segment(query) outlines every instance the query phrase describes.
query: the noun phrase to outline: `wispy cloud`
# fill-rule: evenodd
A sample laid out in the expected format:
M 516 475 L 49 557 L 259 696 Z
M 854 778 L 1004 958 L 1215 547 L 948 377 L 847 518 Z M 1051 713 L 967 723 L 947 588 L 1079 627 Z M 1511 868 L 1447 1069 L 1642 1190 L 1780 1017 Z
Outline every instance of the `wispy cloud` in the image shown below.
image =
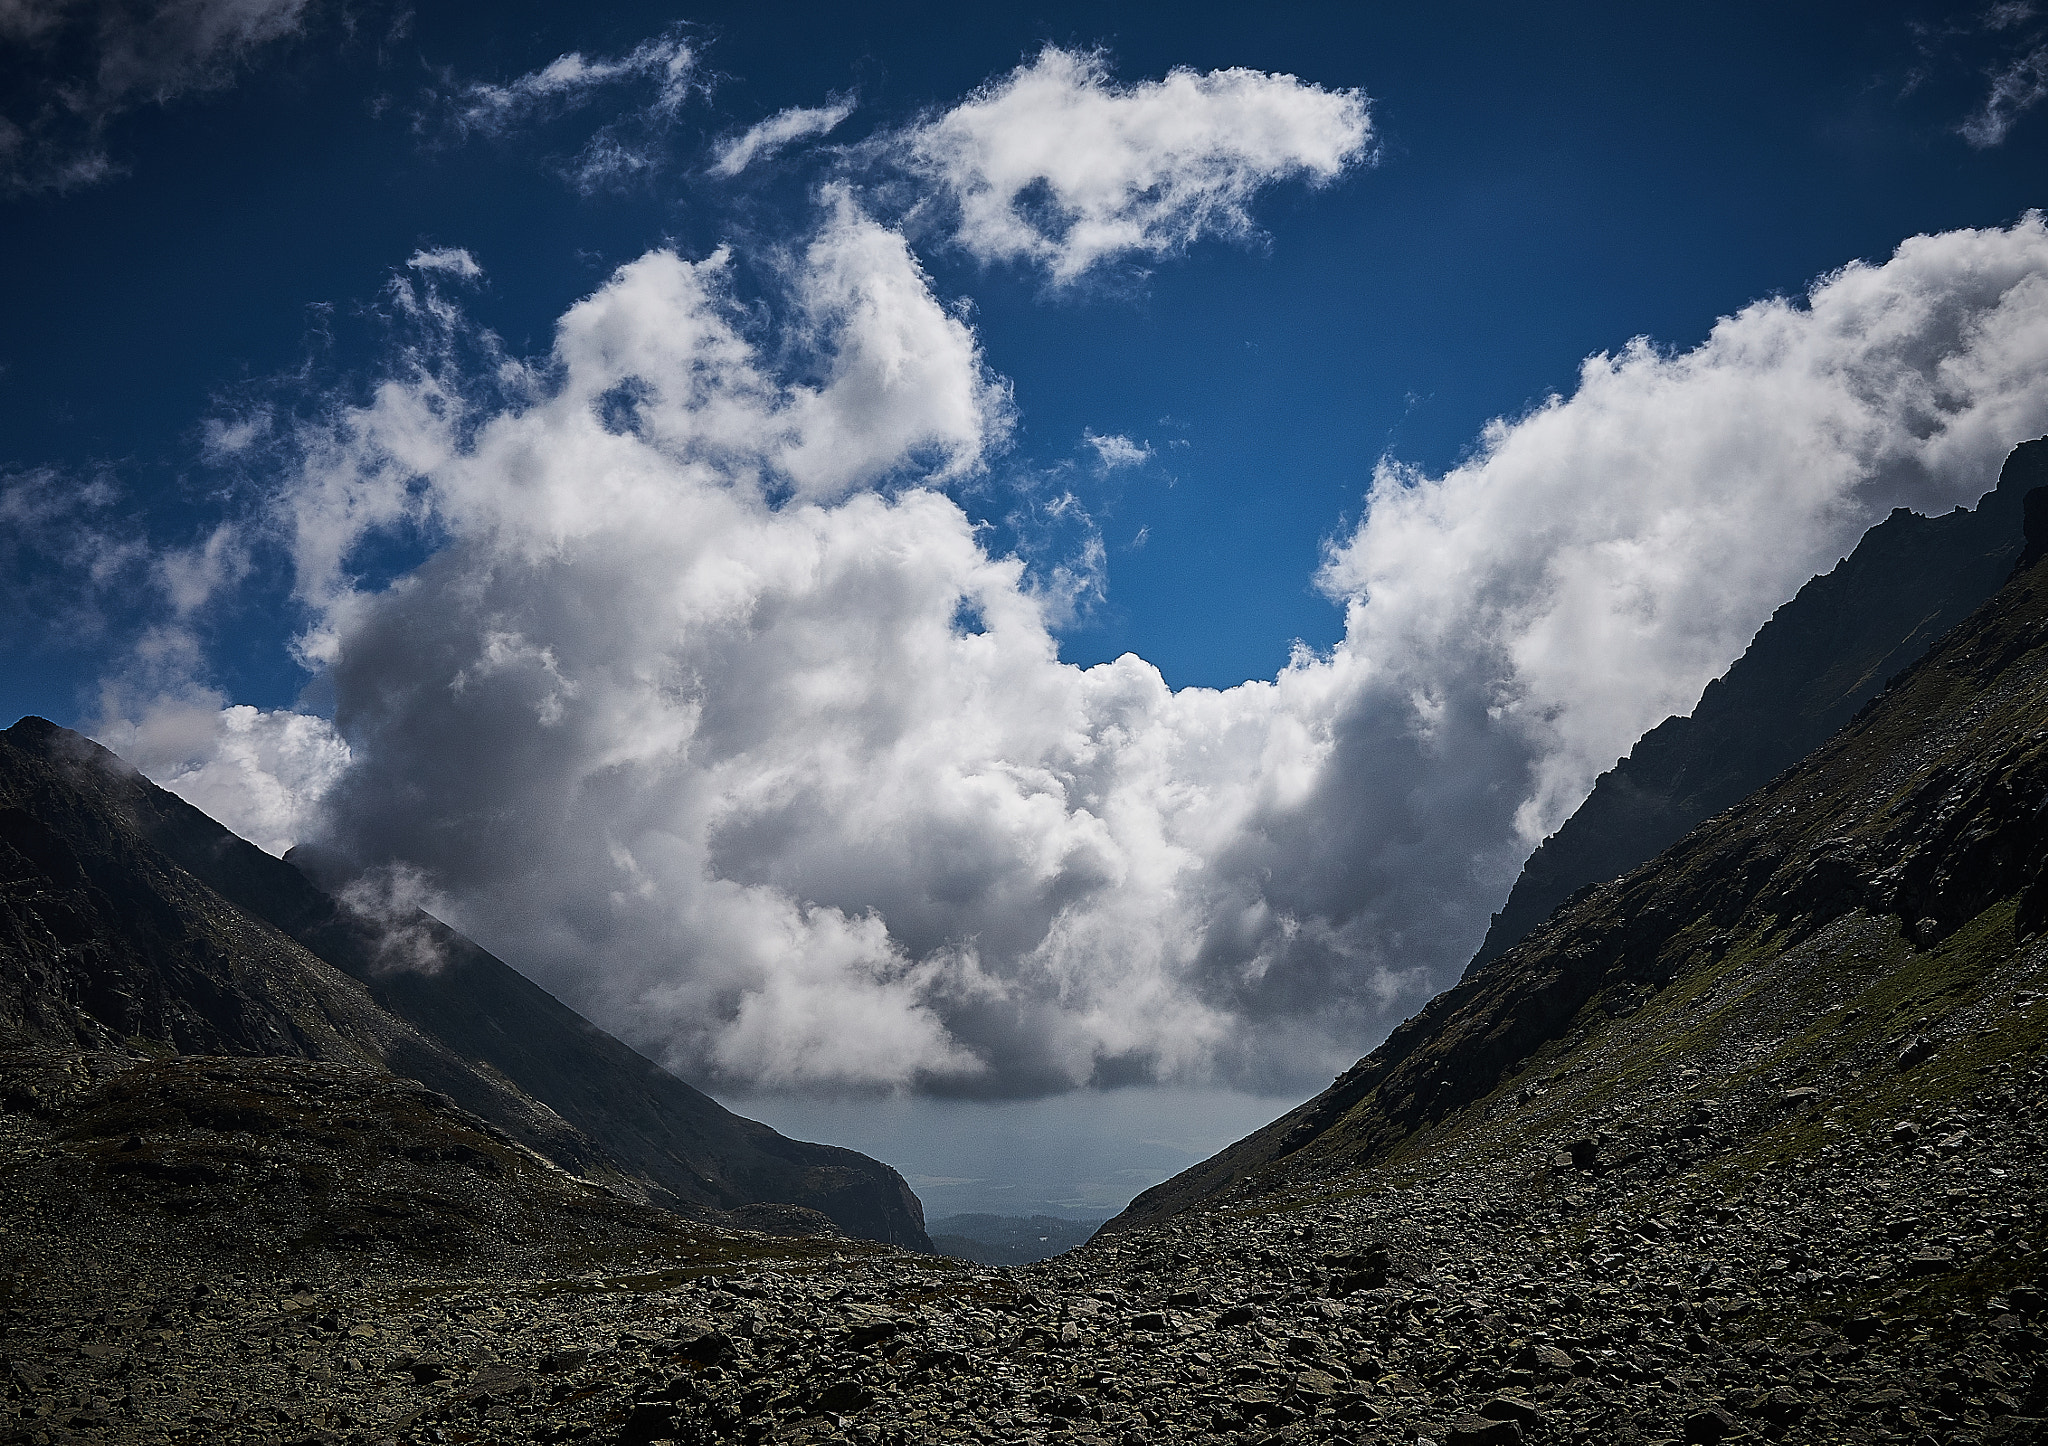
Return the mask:
M 2042 45 L 2010 61 L 1992 73 L 1989 90 L 1981 107 L 1961 124 L 1960 132 L 1972 146 L 1982 149 L 2002 144 L 2020 117 L 2048 98 L 2048 45 Z
M 1098 434 L 1092 431 L 1085 431 L 1083 440 L 1096 454 L 1099 466 L 1106 471 L 1142 465 L 1153 457 L 1154 452 L 1149 443 L 1139 443 L 1127 436 L 1119 434 Z
M 710 169 L 713 174 L 728 178 L 737 175 L 757 161 L 765 159 L 794 143 L 829 133 L 853 113 L 856 104 L 850 99 L 837 99 L 822 107 L 785 109 L 719 146 Z
M 15 83 L 0 101 L 0 191 L 70 191 L 119 175 L 121 166 L 106 146 L 107 129 L 118 117 L 143 105 L 167 103 L 187 94 L 226 87 L 260 50 L 305 31 L 310 0 L 172 0 L 144 6 L 111 0 L 0 0 L 0 49 L 16 51 Z
M 409 269 L 449 276 L 458 280 L 469 281 L 480 279 L 485 272 L 467 249 L 448 247 L 416 250 L 406 263 Z
M 688 100 L 707 88 L 685 26 L 677 24 L 617 57 L 590 57 L 579 51 L 568 52 L 532 71 L 503 82 L 451 81 L 429 95 L 414 124 L 424 133 L 505 140 L 601 103 L 607 96 L 640 95 L 587 137 L 577 154 L 561 166 L 562 175 L 580 190 L 593 191 L 623 183 L 658 170 L 664 160 L 671 127 Z
M 546 65 L 504 83 L 470 82 L 446 97 L 450 121 L 465 132 L 499 135 L 591 103 L 599 94 L 625 84 L 652 85 L 654 94 L 644 107 L 655 115 L 674 116 L 696 87 L 696 53 L 676 28 L 642 42 L 626 55 L 614 58 L 588 58 L 577 50 L 561 55 Z

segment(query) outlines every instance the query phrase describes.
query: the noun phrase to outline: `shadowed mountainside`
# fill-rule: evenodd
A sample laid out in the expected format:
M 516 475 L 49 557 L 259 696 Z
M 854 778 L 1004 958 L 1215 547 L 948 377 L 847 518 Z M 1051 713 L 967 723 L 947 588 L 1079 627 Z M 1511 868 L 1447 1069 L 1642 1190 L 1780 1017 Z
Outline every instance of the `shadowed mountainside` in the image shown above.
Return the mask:
M 1581 807 L 1531 855 L 1475 957 L 1475 966 L 1511 949 L 1578 889 L 1622 876 L 1794 764 L 1843 726 L 1897 672 L 1911 663 L 1998 589 L 2021 551 L 2023 498 L 2048 482 L 2048 439 L 2021 444 L 2008 456 L 1997 487 L 1973 510 L 1926 518 L 1901 508 L 1868 532 L 1836 569 L 1809 582 L 1765 624 L 1741 659 L 1705 689 L 1692 715 L 1669 718 L 1641 738 L 1628 757 L 1600 777 Z
M 421 914 L 406 927 L 442 959 L 434 973 L 391 967 L 385 934 L 341 907 L 292 865 L 263 853 L 77 734 L 29 717 L 0 736 L 0 1044 L 112 1048 L 137 1039 L 185 1053 L 365 1060 L 426 1084 L 566 1169 L 701 1219 L 752 1208 L 739 1223 L 768 1225 L 762 1206 L 814 1209 L 857 1237 L 928 1251 L 919 1202 L 894 1169 L 847 1149 L 792 1141 L 721 1106 L 597 1028 L 460 934 Z

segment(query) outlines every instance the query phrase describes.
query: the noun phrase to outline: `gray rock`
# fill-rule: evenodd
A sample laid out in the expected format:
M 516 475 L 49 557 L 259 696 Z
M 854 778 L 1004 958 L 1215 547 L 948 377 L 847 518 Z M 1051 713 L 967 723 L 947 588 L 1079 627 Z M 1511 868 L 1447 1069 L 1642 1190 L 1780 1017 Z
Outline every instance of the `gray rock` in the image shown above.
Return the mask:
M 1524 1439 L 1523 1427 L 1518 1419 L 1492 1419 L 1476 1414 L 1466 1414 L 1455 1418 L 1449 1425 L 1444 1436 L 1445 1446 L 1520 1446 Z

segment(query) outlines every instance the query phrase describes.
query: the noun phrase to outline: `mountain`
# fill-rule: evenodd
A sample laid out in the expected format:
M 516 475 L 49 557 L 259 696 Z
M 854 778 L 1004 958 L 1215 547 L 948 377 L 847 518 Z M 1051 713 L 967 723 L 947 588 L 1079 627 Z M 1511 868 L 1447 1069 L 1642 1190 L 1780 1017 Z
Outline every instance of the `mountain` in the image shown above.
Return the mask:
M 387 932 L 344 909 L 292 865 L 258 850 L 77 734 L 28 717 L 0 737 L 0 1046 L 145 1047 L 190 1054 L 365 1061 L 422 1083 L 559 1166 L 655 1205 L 712 1220 L 738 1209 L 744 1222 L 769 1222 L 775 1205 L 815 1210 L 853 1236 L 928 1251 L 919 1202 L 895 1170 L 850 1150 L 793 1141 L 724 1108 L 597 1028 L 460 934 L 423 914 L 409 926 L 440 958 L 433 972 L 391 967 Z
M 1996 488 L 1973 510 L 1926 518 L 1902 508 L 1864 535 L 1857 548 L 1830 573 L 1813 579 L 1762 628 L 1742 658 L 1706 689 L 1691 716 L 1670 718 L 1643 736 L 1629 756 L 1599 778 L 1585 803 L 1528 859 L 1503 909 L 1494 916 L 1474 963 L 1495 958 L 1517 943 L 1579 889 L 1624 875 L 1803 758 L 1844 724 L 1894 676 L 1994 593 L 2011 571 L 2022 545 L 2024 496 L 2048 482 L 2048 439 L 2022 444 L 2009 455 Z
M 1699 1166 L 1698 1140 L 1740 1141 L 1792 1098 L 1852 1098 L 1859 1118 L 1932 1109 L 1928 1101 L 1967 1096 L 1983 1069 L 2042 1048 L 2048 1011 L 2029 984 L 2048 962 L 2048 573 L 2048 493 L 2033 492 L 2025 504 L 2025 567 L 1811 756 L 1625 877 L 1582 891 L 1514 948 L 1471 969 L 1314 1100 L 1139 1198 L 1104 1229 L 1110 1232 L 1370 1165 L 1483 1149 L 1521 1149 L 1561 1120 L 1580 1137 L 1566 1141 L 1571 1162 L 1625 1164 L 1653 1175 Z M 1691 1101 L 1712 1091 L 1704 1116 Z M 2037 465 L 2040 443 L 2020 454 Z

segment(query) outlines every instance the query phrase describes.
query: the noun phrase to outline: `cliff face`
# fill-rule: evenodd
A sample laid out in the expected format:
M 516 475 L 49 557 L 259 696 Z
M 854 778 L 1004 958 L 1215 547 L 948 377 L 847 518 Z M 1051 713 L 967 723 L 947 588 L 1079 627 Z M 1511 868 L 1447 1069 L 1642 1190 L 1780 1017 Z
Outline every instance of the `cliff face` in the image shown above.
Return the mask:
M 1315 1099 L 1139 1199 L 1108 1228 L 1123 1228 L 1374 1163 L 1436 1155 L 1570 1078 L 1583 1115 L 1608 1120 L 1618 1108 L 1641 1116 L 1643 1149 L 1669 1147 L 1686 1121 L 1655 1119 L 1646 1085 L 1684 1066 L 1696 1081 L 1764 1109 L 1797 1080 L 1891 1080 L 1893 1060 L 1937 1042 L 1943 1018 L 2000 972 L 2048 947 L 2048 567 L 2035 560 L 1811 756 L 1627 876 L 1583 891 L 1506 954 L 1475 966 Z M 1602 1146 L 1582 1140 L 1588 1164 Z
M 429 1086 L 561 1166 L 651 1202 L 706 1218 L 745 1207 L 780 1204 L 817 1210 L 850 1235 L 928 1251 L 920 1203 L 894 1169 L 850 1150 L 798 1142 L 732 1113 L 594 1026 L 458 933 L 422 915 L 414 924 L 445 962 L 432 974 L 389 967 L 381 937 L 289 864 L 266 855 L 77 734 L 28 718 L 0 736 L 0 1044 L 117 1048 L 134 1039 L 181 1053 L 366 1061 Z
M 1706 689 L 1691 716 L 1670 718 L 1642 737 L 1627 759 L 1600 777 L 1584 805 L 1532 854 L 1474 959 L 1477 965 L 1507 952 L 1579 889 L 1620 877 L 1800 760 L 1845 724 L 1879 689 L 2000 588 L 2022 549 L 2024 496 L 2048 482 L 2048 440 L 2025 443 L 2008 456 L 1998 486 L 1971 511 L 1926 518 L 1901 509 L 1871 531 L 1834 571 L 1812 580 L 1764 626 L 1742 658 Z

